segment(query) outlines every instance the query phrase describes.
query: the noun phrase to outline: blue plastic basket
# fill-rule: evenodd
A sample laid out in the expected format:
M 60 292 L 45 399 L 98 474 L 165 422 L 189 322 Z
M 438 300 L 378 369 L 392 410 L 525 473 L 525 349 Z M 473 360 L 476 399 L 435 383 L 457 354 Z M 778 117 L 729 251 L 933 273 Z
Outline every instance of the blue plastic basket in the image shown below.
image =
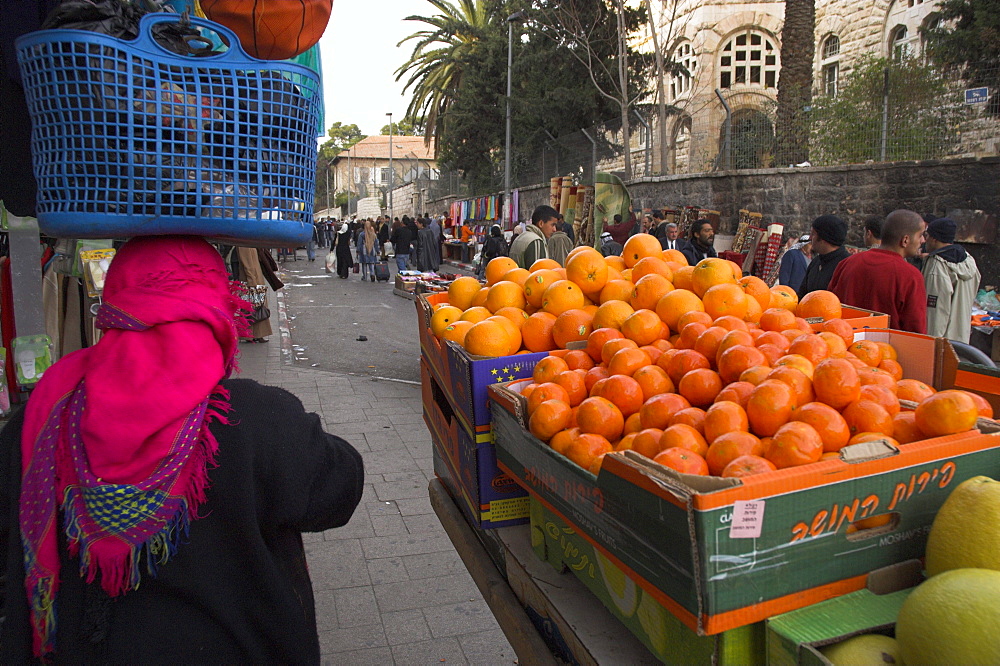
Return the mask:
M 38 183 L 38 219 L 43 232 L 57 237 L 100 238 L 171 234 L 192 234 L 263 246 L 304 244 L 311 237 L 321 88 L 316 73 L 292 63 L 259 60 L 244 53 L 234 32 L 213 22 L 192 18 L 191 22 L 225 37 L 230 50 L 205 57 L 178 55 L 161 46 L 151 37 L 154 24 L 181 20 L 177 14 L 158 13 L 142 17 L 138 39 L 129 42 L 87 31 L 55 30 L 33 32 L 16 40 L 17 54 L 31 116 L 33 169 Z

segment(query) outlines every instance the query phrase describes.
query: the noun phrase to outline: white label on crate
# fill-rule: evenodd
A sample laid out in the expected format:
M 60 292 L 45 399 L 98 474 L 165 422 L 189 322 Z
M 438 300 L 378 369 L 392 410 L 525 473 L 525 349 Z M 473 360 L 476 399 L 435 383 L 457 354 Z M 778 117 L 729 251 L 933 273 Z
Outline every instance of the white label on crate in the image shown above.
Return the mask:
M 761 535 L 765 505 L 765 500 L 756 500 L 754 501 L 735 501 L 732 521 L 730 529 L 730 538 L 757 538 Z

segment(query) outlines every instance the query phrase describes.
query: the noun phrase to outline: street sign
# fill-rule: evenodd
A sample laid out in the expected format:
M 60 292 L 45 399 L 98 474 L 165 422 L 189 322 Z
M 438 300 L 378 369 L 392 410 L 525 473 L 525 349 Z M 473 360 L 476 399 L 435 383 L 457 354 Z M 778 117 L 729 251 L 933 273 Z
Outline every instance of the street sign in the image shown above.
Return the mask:
M 972 104 L 986 103 L 989 98 L 989 91 L 987 87 L 979 87 L 981 88 L 965 89 L 965 104 L 971 105 Z

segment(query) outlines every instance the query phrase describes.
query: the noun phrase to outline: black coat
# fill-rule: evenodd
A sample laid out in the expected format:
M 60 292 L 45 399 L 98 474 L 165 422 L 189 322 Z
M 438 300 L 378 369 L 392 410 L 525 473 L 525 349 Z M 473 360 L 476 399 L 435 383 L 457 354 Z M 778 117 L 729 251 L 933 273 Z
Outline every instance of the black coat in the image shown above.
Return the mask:
M 393 245 L 395 255 L 408 255 L 411 251 L 411 243 L 413 238 L 408 227 L 404 225 L 393 230 L 389 240 Z
M 141 587 L 109 601 L 97 582 L 89 585 L 79 576 L 79 563 L 61 548 L 61 584 L 57 598 L 56 661 L 78 663 L 320 663 L 313 594 L 300 532 L 324 530 L 345 525 L 361 499 L 364 477 L 362 458 L 354 448 L 338 437 L 324 433 L 318 415 L 306 413 L 298 398 L 283 389 L 263 386 L 251 380 L 233 379 L 223 383 L 231 391 L 232 425 L 211 425 L 219 444 L 217 467 L 210 468 L 207 500 L 200 509 L 202 518 L 192 521 L 188 538 L 155 577 L 147 573 L 143 562 Z M 7 617 L 0 627 L 0 663 L 27 663 L 31 656 L 31 636 L 18 525 L 22 412 L 11 419 L 0 435 L 0 543 L 6 575 L 3 612 Z
M 824 255 L 814 255 L 796 292 L 800 298 L 813 291 L 826 290 L 828 287 L 838 264 L 849 256 L 849 252 L 842 246 L 837 249 Z

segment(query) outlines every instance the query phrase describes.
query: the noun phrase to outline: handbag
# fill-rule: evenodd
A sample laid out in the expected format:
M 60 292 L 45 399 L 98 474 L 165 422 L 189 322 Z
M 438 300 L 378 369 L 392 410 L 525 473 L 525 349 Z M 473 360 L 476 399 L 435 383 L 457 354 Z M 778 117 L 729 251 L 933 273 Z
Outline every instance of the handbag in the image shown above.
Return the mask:
M 247 287 L 248 300 L 254 308 L 248 316 L 247 316 L 251 324 L 259 323 L 270 318 L 271 314 L 267 304 L 267 286 L 257 286 L 251 287 Z
M 356 263 L 354 263 L 352 267 L 352 272 L 356 274 L 360 272 L 360 264 Z

